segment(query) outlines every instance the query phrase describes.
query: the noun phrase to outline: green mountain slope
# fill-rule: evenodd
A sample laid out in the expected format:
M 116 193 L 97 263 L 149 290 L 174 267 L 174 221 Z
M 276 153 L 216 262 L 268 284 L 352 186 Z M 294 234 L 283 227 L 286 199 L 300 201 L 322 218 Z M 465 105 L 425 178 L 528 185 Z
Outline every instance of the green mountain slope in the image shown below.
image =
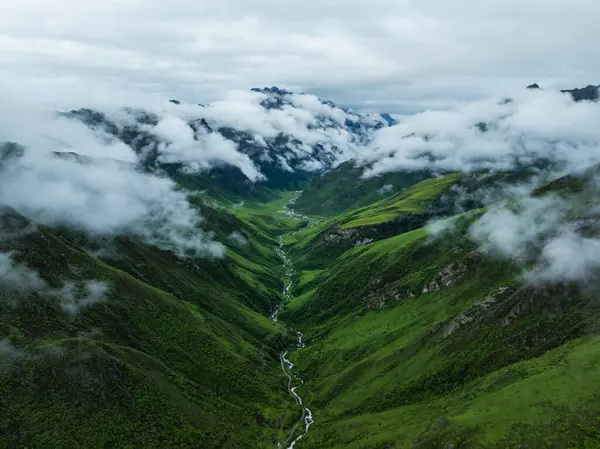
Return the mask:
M 362 179 L 364 167 L 356 166 L 353 161 L 349 161 L 326 173 L 315 176 L 310 182 L 295 205 L 298 210 L 307 214 L 333 216 L 352 209 L 367 205 L 391 194 L 396 193 L 431 176 L 430 172 L 422 171 L 399 173 L 387 173 L 374 178 Z
M 26 274 L 36 270 L 41 276 L 35 288 L 7 286 L 1 292 L 0 325 L 1 363 L 0 447 L 272 447 L 286 427 L 295 423 L 297 411 L 288 399 L 278 364 L 278 349 L 286 345 L 285 328 L 268 320 L 268 312 L 280 288 L 278 266 L 272 251 L 267 255 L 268 238 L 237 227 L 234 217 L 231 226 L 248 233 L 248 250 L 231 251 L 224 261 L 183 262 L 171 254 L 130 238 L 119 238 L 96 258 L 88 253 L 102 243 L 69 231 L 40 226 L 31 231 L 27 219 L 7 210 L 3 216 L 3 231 L 11 230 L 12 238 L 3 238 L 0 247 Z M 105 283 L 107 291 L 101 300 L 88 302 L 85 292 L 87 279 Z M 247 260 L 244 254 L 261 252 L 266 256 Z M 73 293 L 64 288 L 65 282 L 72 282 Z
M 600 305 L 597 301 L 598 285 L 573 282 L 539 283 L 523 279 L 521 266 L 484 254 L 468 235 L 469 227 L 484 211 L 478 209 L 455 220 L 451 233 L 435 239 L 425 227 L 349 249 L 322 265 L 322 255 L 306 252 L 302 264 L 303 270 L 293 291 L 295 298 L 282 314 L 282 319 L 305 333 L 308 347 L 292 356 L 305 382 L 300 391 L 313 407 L 317 421 L 301 447 L 311 448 L 346 447 L 364 448 L 419 447 L 579 447 L 594 447 L 600 412 L 595 395 L 600 377 L 598 330 Z M 581 219 L 577 204 L 595 204 L 596 199 L 578 196 L 582 183 L 564 178 L 538 190 L 537 197 L 557 193 L 574 205 L 569 219 L 574 223 Z M 292 254 L 306 247 L 302 232 L 288 239 Z M 381 217 L 381 201 L 362 210 L 358 217 Z M 348 216 L 339 216 L 330 221 L 348 224 Z M 427 192 L 428 182 L 415 186 L 413 190 Z M 406 209 L 401 215 L 420 212 Z
M 185 259 L 126 235 L 102 238 L 70 229 L 38 225 L 8 208 L 1 215 L 0 263 L 10 259 L 13 268 L 0 293 L 0 447 L 193 447 L 270 448 L 301 434 L 301 406 L 288 390 L 291 386 L 314 415 L 314 424 L 294 448 L 597 447 L 600 410 L 595 392 L 600 385 L 599 286 L 593 282 L 538 282 L 523 275 L 535 262 L 486 252 L 474 237 L 472 227 L 502 202 L 504 208 L 518 208 L 528 197 L 510 198 L 519 183 L 529 180 L 533 172 L 500 173 L 454 174 L 407 180 L 403 188 L 382 196 L 369 185 L 355 191 L 336 216 L 320 210 L 306 218 L 289 210 L 312 193 L 263 191 L 253 196 L 231 188 L 203 192 L 182 178 L 179 184 L 193 191 L 189 198 L 227 250 L 224 259 Z M 565 224 L 592 238 L 600 233 L 593 209 L 599 198 L 588 186 L 594 178 L 592 171 L 584 176 L 567 176 L 542 185 L 530 197 L 557 207 L 566 203 Z M 269 319 L 280 303 L 291 272 L 292 300 L 279 312 L 279 323 Z M 286 270 L 275 250 L 280 239 L 297 272 Z M 302 382 L 284 375 L 282 351 L 286 352 Z M 307 347 L 297 351 L 295 331 L 302 331 Z

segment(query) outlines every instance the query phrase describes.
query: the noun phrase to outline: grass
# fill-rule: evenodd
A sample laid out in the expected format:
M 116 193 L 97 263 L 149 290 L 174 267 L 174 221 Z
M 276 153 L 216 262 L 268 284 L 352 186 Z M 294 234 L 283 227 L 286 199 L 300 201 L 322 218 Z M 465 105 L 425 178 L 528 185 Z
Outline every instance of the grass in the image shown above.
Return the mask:
M 337 439 L 311 441 L 315 446 L 360 448 L 387 445 L 400 448 L 419 447 L 436 447 L 440 444 L 454 442 L 475 447 L 569 447 L 570 439 L 586 437 L 580 424 L 593 425 L 599 410 L 597 403 L 591 400 L 600 383 L 600 341 L 597 336 L 573 341 L 563 347 L 550 351 L 543 356 L 515 364 L 484 377 L 475 385 L 431 401 L 399 407 L 380 413 L 363 415 L 331 422 L 329 416 L 323 416 L 325 426 L 331 425 Z M 553 427 L 555 432 L 548 432 Z
M 434 241 L 423 227 L 356 248 L 348 248 L 322 266 L 315 252 L 308 251 L 334 223 L 343 223 L 356 212 L 329 219 L 316 228 L 304 230 L 288 241 L 291 252 L 305 255 L 305 265 L 320 267 L 302 271 L 294 291 L 298 295 L 280 316 L 304 333 L 308 347 L 291 355 L 305 380 L 301 393 L 314 411 L 317 422 L 299 448 L 479 447 L 499 448 L 510 447 L 596 447 L 600 439 L 600 410 L 595 392 L 600 378 L 600 340 L 597 334 L 600 311 L 594 291 L 573 285 L 543 287 L 522 284 L 517 266 L 484 257 L 465 236 L 469 223 L 479 215 L 480 210 L 456 222 L 454 231 Z M 536 304 L 525 309 L 507 324 L 506 317 L 519 304 Z M 448 272 L 456 274 L 450 285 L 443 284 L 441 275 Z M 402 213 L 396 201 L 400 216 L 415 213 L 409 206 Z M 429 198 L 427 194 L 419 195 L 420 188 L 409 194 Z M 547 302 L 546 297 L 558 298 L 558 303 Z M 375 211 L 383 210 L 380 206 L 365 209 Z M 430 187 L 444 191 L 432 181 Z M 311 283 L 316 272 L 317 282 Z
M 20 262 L 39 272 L 47 284 L 59 289 L 64 281 L 104 280 L 111 288 L 106 298 L 72 315 L 61 309 L 56 297 L 40 292 L 0 291 L 0 447 L 205 447 L 274 448 L 300 417 L 279 367 L 278 352 L 291 344 L 295 337 L 284 324 L 271 322 L 267 316 L 280 301 L 283 270 L 274 250 L 281 234 L 297 268 L 291 300 L 280 314 L 280 320 L 304 333 L 308 347 L 290 354 L 305 383 L 298 389 L 317 420 L 296 448 L 507 448 L 592 448 L 600 445 L 600 409 L 597 392 L 600 387 L 600 352 L 598 287 L 564 284 L 545 286 L 523 284 L 518 266 L 482 255 L 465 233 L 481 209 L 463 217 L 445 237 L 435 240 L 423 227 L 458 176 L 452 175 L 405 185 L 383 197 L 366 192 L 377 183 L 360 181 L 357 196 L 343 201 L 340 214 L 312 224 L 286 217 L 280 209 L 299 193 L 266 191 L 242 204 L 238 193 L 224 192 L 221 198 L 197 194 L 192 201 L 215 228 L 216 238 L 229 246 L 224 260 L 183 260 L 128 236 L 111 241 L 113 255 L 91 258 L 88 250 L 102 248 L 107 242 L 66 229 L 39 227 L 34 233 L 0 241 L 0 251 L 12 251 Z M 577 194 L 579 183 L 571 180 L 550 183 L 535 194 L 542 195 L 558 189 Z M 342 168 L 329 192 L 344 196 L 348 167 Z M 14 217 L 6 223 L 24 221 L 25 217 Z M 229 239 L 235 231 L 244 239 Z
M 92 238 L 65 230 L 39 227 L 37 232 L 1 242 L 1 251 L 11 251 L 24 264 L 40 272 L 47 284 L 58 287 L 66 280 L 96 279 L 106 281 L 110 288 L 107 298 L 72 315 L 61 309 L 55 297 L 34 291 L 22 293 L 3 290 L 0 294 L 0 340 L 11 356 L 0 360 L 0 447 L 274 447 L 278 437 L 296 422 L 298 412 L 286 391 L 285 380 L 278 366 L 278 351 L 294 338 L 281 325 L 268 321 L 268 308 L 279 298 L 281 269 L 274 252 L 265 250 L 272 240 L 226 215 L 220 215 L 224 234 L 239 228 L 249 237 L 247 247 L 230 249 L 227 259 L 218 261 L 182 262 L 173 255 L 130 238 L 117 238 L 113 248 L 118 257 L 108 256 L 101 260 L 88 256 L 87 249 L 95 244 Z
M 302 271 L 300 278 L 297 284 L 297 287 L 300 288 L 308 286 L 315 283 L 316 280 L 318 280 L 319 275 L 323 273 L 326 270 L 310 270 L 308 271 Z
M 343 224 L 342 228 L 351 228 L 374 225 L 392 221 L 402 214 L 418 214 L 423 213 L 426 205 L 443 194 L 448 187 L 460 179 L 460 174 L 454 174 L 439 178 L 433 178 L 425 180 L 403 191 L 358 210 L 350 214 L 351 219 Z

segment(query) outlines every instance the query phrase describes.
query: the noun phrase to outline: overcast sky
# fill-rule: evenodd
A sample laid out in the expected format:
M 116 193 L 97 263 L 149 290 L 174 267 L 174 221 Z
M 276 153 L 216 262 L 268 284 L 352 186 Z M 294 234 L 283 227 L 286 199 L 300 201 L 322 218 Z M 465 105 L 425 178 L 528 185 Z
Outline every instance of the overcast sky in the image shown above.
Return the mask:
M 483 97 L 537 81 L 547 87 L 573 87 L 600 82 L 600 53 L 594 48 L 600 40 L 600 3 L 596 0 L 358 0 L 166 0 L 1 0 L 0 5 L 0 82 L 12 95 L 35 96 L 38 100 L 75 99 L 81 102 L 108 95 L 130 98 L 139 95 L 172 97 L 191 102 L 206 102 L 219 98 L 227 90 L 272 85 L 313 93 L 354 108 L 402 113 L 449 106 L 458 101 Z

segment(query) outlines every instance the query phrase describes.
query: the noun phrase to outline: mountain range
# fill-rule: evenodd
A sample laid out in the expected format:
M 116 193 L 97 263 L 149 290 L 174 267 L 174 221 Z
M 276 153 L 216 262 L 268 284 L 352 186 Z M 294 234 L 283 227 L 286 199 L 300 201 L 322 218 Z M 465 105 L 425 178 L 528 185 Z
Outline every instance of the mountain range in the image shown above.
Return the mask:
M 126 107 L 97 106 L 28 116 L 23 122 L 0 129 L 0 348 L 0 447 L 12 448 L 115 447 L 144 448 L 600 448 L 600 408 L 596 392 L 600 386 L 600 223 L 598 86 L 555 92 L 534 85 L 506 96 L 462 104 L 451 110 L 423 112 L 408 116 L 356 112 L 310 95 L 272 87 L 232 93 L 222 100 L 200 106 L 177 100 Z

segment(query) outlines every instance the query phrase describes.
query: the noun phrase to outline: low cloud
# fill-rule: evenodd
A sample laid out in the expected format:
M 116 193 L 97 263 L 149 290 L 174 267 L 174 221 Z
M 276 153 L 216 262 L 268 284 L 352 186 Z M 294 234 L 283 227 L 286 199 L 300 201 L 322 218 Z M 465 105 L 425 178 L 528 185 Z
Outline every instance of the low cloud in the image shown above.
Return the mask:
M 229 240 L 235 244 L 239 246 L 244 246 L 248 244 L 249 243 L 245 236 L 240 232 L 239 231 L 235 231 L 229 236 Z
M 42 280 L 37 272 L 22 264 L 18 264 L 13 262 L 11 253 L 0 253 L 0 284 L 5 292 L 12 292 L 21 293 L 32 290 L 40 290 L 46 288 L 47 284 Z
M 524 198 L 511 208 L 505 204 L 492 207 L 470 228 L 470 234 L 476 241 L 480 242 L 483 250 L 511 259 L 518 263 L 526 263 L 537 256 L 536 252 L 539 247 L 545 245 L 547 241 L 566 221 L 569 209 L 568 203 L 557 197 L 552 196 L 541 198 Z
M 385 195 L 393 191 L 394 187 L 394 186 L 390 184 L 387 184 L 383 186 L 377 191 L 380 195 Z
M 266 180 L 261 170 L 267 164 L 276 164 L 285 171 L 292 172 L 298 169 L 310 171 L 326 170 L 359 155 L 362 148 L 374 138 L 376 130 L 390 125 L 380 114 L 354 112 L 307 94 L 296 94 L 275 88 L 250 91 L 230 91 L 221 99 L 205 105 L 191 104 L 177 101 L 158 103 L 150 100 L 145 104 L 137 102 L 135 108 L 117 108 L 102 104 L 93 110 L 75 110 L 70 116 L 87 123 L 99 137 L 117 147 L 116 143 L 126 139 L 129 145 L 133 146 L 141 159 L 156 156 L 158 163 L 181 163 L 187 172 L 202 173 L 219 166 L 227 165 L 237 167 L 253 182 Z
M 430 110 L 411 116 L 403 117 L 399 125 L 379 130 L 370 146 L 364 149 L 360 158 L 365 167 L 364 176 L 368 178 L 385 172 L 423 170 L 450 172 L 456 171 L 469 172 L 480 170 L 504 171 L 537 164 L 541 167 L 551 166 L 555 169 L 572 171 L 582 169 L 600 161 L 597 149 L 600 144 L 600 132 L 596 124 L 600 119 L 600 104 L 592 102 L 574 102 L 570 95 L 549 91 L 523 89 L 512 94 L 510 98 L 500 97 L 460 104 L 452 109 L 440 111 Z
M 551 240 L 544 246 L 540 259 L 540 264 L 531 274 L 532 278 L 542 281 L 550 282 L 563 279 L 566 280 L 578 280 L 589 279 L 596 275 L 600 266 L 600 239 L 594 238 L 587 238 L 571 230 L 566 229 L 559 235 Z
M 58 156 L 54 154 L 27 149 L 22 157 L 14 158 L 3 165 L 0 180 L 0 203 L 7 205 L 37 222 L 51 226 L 66 225 L 99 235 L 118 235 L 127 234 L 140 236 L 150 243 L 175 252 L 180 255 L 205 255 L 218 256 L 222 254 L 222 246 L 211 239 L 210 235 L 203 232 L 199 227 L 202 220 L 198 212 L 190 206 L 185 192 L 178 190 L 170 179 L 141 171 L 130 164 L 112 160 L 83 159 L 68 155 Z
M 358 113 L 343 109 L 309 94 L 295 94 L 284 91 L 229 91 L 222 100 L 215 101 L 201 108 L 182 105 L 186 111 L 188 119 L 204 118 L 213 129 L 230 128 L 249 135 L 256 150 L 262 153 L 254 159 L 267 160 L 277 158 L 284 170 L 291 171 L 294 164 L 310 171 L 331 167 L 355 157 L 360 153 L 360 148 L 373 139 L 375 129 L 389 125 L 379 114 Z
M 151 131 L 168 143 L 160 147 L 159 161 L 163 163 L 183 163 L 190 172 L 201 172 L 209 170 L 215 166 L 222 165 L 229 165 L 238 167 L 250 180 L 255 181 L 265 178 L 247 155 L 239 152 L 235 144 L 218 133 L 209 133 L 205 130 L 201 129 L 195 132 L 183 119 L 172 116 L 166 116 Z
M 571 202 L 556 196 L 550 195 L 538 198 L 528 197 L 518 201 L 508 202 L 492 207 L 478 220 L 471 226 L 469 232 L 472 239 L 480 245 L 481 249 L 491 255 L 510 260 L 523 267 L 526 280 L 538 282 L 589 281 L 594 278 L 600 268 L 600 238 L 584 235 L 583 228 L 587 226 L 597 229 L 600 222 L 591 207 Z
M 0 253 L 0 285 L 3 291 L 8 294 L 5 299 L 10 304 L 15 305 L 18 298 L 33 292 L 53 298 L 63 310 L 71 314 L 77 314 L 81 309 L 92 305 L 105 299 L 110 287 L 108 283 L 97 280 L 88 280 L 76 282 L 68 280 L 59 288 L 54 288 L 41 278 L 38 272 L 21 263 L 17 263 L 13 259 L 14 253 Z
M 138 236 L 163 249 L 173 251 L 180 256 L 202 256 L 221 257 L 225 248 L 213 239 L 211 234 L 202 230 L 203 220 L 198 210 L 190 205 L 185 191 L 178 188 L 173 181 L 160 173 L 143 168 L 139 163 L 139 155 L 134 150 L 102 127 L 90 127 L 34 103 L 20 104 L 5 104 L 0 119 L 0 205 L 11 207 L 38 223 L 52 226 L 66 225 L 100 236 L 129 235 Z M 114 107 L 112 115 L 122 128 L 137 122 L 132 114 Z M 199 163 L 211 164 L 211 152 L 220 152 L 221 147 L 213 147 L 195 159 L 186 157 L 189 164 Z M 181 147 L 173 147 L 172 153 L 186 152 L 185 145 L 188 141 L 180 137 Z M 218 160 L 228 159 L 228 153 Z

